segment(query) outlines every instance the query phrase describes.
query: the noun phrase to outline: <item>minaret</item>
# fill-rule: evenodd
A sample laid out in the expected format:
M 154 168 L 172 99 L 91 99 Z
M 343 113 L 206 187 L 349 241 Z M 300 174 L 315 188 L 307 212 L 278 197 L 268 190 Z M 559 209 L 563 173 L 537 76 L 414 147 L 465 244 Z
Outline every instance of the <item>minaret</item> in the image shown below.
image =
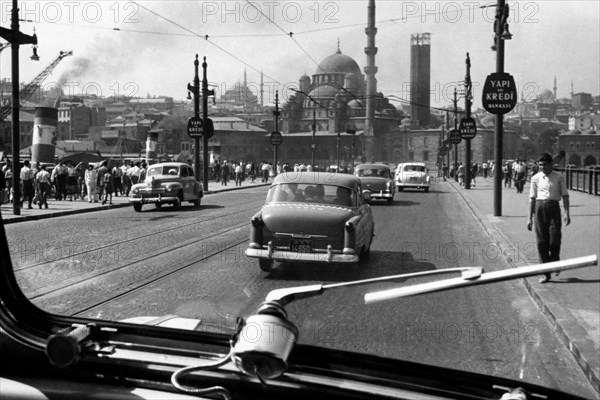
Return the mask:
M 377 32 L 375 25 L 375 0 L 369 0 L 368 7 L 368 25 L 365 31 L 367 35 L 367 47 L 364 49 L 367 56 L 367 65 L 364 69 L 366 76 L 366 94 L 367 98 L 366 105 L 366 115 L 364 131 L 365 137 L 365 156 L 369 162 L 375 161 L 374 145 L 375 108 L 376 106 L 375 96 L 377 92 L 377 82 L 375 76 L 377 69 L 375 65 L 375 56 L 378 50 L 375 44 L 375 36 Z
M 263 72 L 261 69 L 261 73 L 260 90 L 260 104 L 262 108 L 264 105 L 264 85 L 263 76 Z
M 553 86 L 554 99 L 556 102 L 557 98 L 557 83 L 556 76 L 554 76 L 554 88 Z

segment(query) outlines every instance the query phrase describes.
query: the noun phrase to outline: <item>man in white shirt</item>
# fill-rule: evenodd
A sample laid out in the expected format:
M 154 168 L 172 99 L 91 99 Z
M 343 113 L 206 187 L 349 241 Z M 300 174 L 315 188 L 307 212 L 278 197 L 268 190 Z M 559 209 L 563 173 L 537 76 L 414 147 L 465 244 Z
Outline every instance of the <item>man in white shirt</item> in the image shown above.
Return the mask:
M 552 155 L 545 153 L 537 160 L 541 171 L 532 177 L 530 189 L 530 213 L 527 228 L 531 231 L 535 217 L 535 230 L 540 263 L 560 261 L 561 233 L 561 215 L 559 203 L 562 197 L 565 215 L 564 219 L 565 227 L 571 223 L 569 208 L 569 196 L 564 175 L 552 170 Z M 551 278 L 550 274 L 546 274 L 540 279 L 540 283 L 547 283 Z

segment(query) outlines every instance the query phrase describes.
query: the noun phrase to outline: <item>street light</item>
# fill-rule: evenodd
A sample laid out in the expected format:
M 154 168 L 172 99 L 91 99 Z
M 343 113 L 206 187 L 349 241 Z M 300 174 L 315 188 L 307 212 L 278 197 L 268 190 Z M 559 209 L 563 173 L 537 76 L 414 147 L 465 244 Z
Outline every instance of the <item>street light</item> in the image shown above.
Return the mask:
M 37 37 L 35 33 L 32 36 L 24 34 L 19 31 L 19 20 L 18 15 L 17 0 L 13 0 L 12 4 L 11 29 L 0 27 L 0 36 L 11 43 L 12 57 L 11 63 L 12 71 L 12 137 L 13 171 L 13 215 L 20 215 L 20 198 L 21 194 L 20 187 L 20 157 L 19 153 L 20 149 L 19 124 L 20 126 L 19 115 L 19 110 L 20 106 L 19 101 L 19 46 L 22 44 L 30 44 L 37 45 Z
M 312 136 L 312 142 L 311 146 L 312 160 L 312 168 L 315 164 L 315 160 L 316 142 L 315 143 L 316 136 L 316 107 L 317 105 L 322 108 L 326 108 L 323 106 L 310 95 L 302 91 L 293 88 L 289 88 L 294 92 L 302 94 L 306 97 L 313 102 L 313 113 Z
M 508 29 L 510 25 L 506 22 L 509 16 L 509 6 L 505 4 L 505 0 L 497 0 L 496 11 L 494 26 L 494 44 L 491 49 L 496 52 L 496 73 L 504 73 L 504 41 L 513 38 Z M 502 216 L 502 177 L 499 171 L 502 166 L 503 154 L 503 114 L 495 114 L 495 137 L 494 135 L 495 148 L 494 160 L 496 173 L 494 175 L 494 216 Z

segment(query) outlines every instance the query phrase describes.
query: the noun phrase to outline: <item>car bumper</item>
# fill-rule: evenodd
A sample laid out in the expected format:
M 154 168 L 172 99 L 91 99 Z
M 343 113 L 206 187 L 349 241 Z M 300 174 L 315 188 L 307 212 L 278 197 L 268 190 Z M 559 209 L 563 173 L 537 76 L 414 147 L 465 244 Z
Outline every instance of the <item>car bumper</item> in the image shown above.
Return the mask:
M 139 197 L 129 198 L 129 202 L 132 204 L 137 203 L 143 204 L 156 203 L 167 203 L 176 202 L 177 200 L 177 196 L 163 196 L 157 195 L 159 196 L 145 197 Z
M 423 188 L 430 187 L 430 183 L 421 183 L 413 182 L 410 182 L 406 183 L 397 183 L 396 185 L 397 187 L 406 188 Z
M 329 249 L 327 253 L 303 253 L 281 250 L 248 248 L 245 253 L 247 257 L 266 259 L 280 261 L 309 262 L 340 263 L 355 263 L 359 261 L 359 256 L 352 254 L 345 254 L 333 253 Z
M 370 194 L 371 198 L 374 199 L 387 199 L 392 198 L 394 197 L 394 193 L 389 191 L 372 191 Z

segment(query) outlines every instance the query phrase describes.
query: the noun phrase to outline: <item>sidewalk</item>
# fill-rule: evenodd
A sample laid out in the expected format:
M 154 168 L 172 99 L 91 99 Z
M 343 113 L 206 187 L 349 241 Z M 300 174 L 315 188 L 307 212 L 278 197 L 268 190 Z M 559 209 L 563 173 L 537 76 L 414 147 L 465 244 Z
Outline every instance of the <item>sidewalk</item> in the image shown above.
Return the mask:
M 72 201 L 66 200 L 59 201 L 52 199 L 48 200 L 49 209 L 42 208 L 41 210 L 38 205 L 33 205 L 33 209 L 28 209 L 26 203 L 24 208 L 20 208 L 20 215 L 14 215 L 12 203 L 7 203 L 0 206 L 0 211 L 4 224 L 16 223 L 19 222 L 75 214 L 114 208 L 130 206 L 128 197 L 124 196 L 113 196 L 112 201 L 112 205 L 108 204 L 104 205 L 100 202 L 90 204 L 87 200 L 83 201 L 81 199 Z M 203 192 L 205 197 L 213 193 L 244 189 L 253 187 L 269 185 L 257 180 L 253 183 L 247 180 L 242 182 L 242 186 L 235 186 L 235 181 L 230 181 L 226 187 L 214 181 L 210 181 L 208 185 L 208 191 Z
M 571 351 L 594 387 L 600 393 L 600 268 L 596 266 L 563 272 L 559 277 L 552 276 L 552 280 L 545 284 L 539 283 L 537 277 L 523 279 L 525 287 L 542 312 L 546 315 L 560 337 Z M 501 204 L 501 217 L 494 216 L 494 185 L 492 177 L 485 180 L 481 177 L 477 177 L 475 186 L 468 191 L 453 180 L 448 182 L 463 198 L 494 242 L 498 243 L 504 257 L 512 267 L 538 264 L 535 233 L 527 230 L 526 226 L 529 212 L 529 183 L 527 183 L 522 194 L 517 194 L 514 188 L 503 188 Z M 595 254 L 600 256 L 600 197 L 570 190 L 570 205 L 571 225 L 562 228 L 561 260 Z M 565 212 L 561 201 L 561 212 Z

